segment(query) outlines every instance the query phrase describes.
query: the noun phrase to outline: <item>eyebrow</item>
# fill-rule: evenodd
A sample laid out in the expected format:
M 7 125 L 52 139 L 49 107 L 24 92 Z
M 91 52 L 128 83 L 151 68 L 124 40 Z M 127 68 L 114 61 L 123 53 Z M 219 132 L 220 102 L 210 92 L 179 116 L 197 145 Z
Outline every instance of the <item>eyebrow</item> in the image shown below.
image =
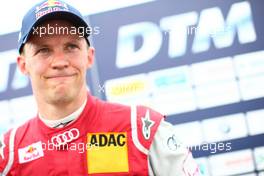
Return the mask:
M 76 39 L 70 40 L 65 43 L 66 44 L 74 43 L 75 44 L 81 45 L 82 39 L 83 38 L 78 38 Z
M 31 42 L 31 46 L 34 48 L 48 47 L 52 47 L 51 46 L 50 44 L 46 44 L 44 43 L 46 42 L 42 42 L 45 44 L 40 43 L 35 43 Z M 78 39 L 73 39 L 66 42 L 64 44 L 76 43 L 80 44 L 81 40 L 80 38 L 76 38 Z
M 32 46 L 35 48 L 48 47 L 51 45 L 45 44 L 33 44 Z
M 43 48 L 50 47 L 50 45 L 45 44 L 41 44 L 31 43 L 30 45 L 30 49 L 31 47 L 33 51 L 40 49 L 38 48 Z

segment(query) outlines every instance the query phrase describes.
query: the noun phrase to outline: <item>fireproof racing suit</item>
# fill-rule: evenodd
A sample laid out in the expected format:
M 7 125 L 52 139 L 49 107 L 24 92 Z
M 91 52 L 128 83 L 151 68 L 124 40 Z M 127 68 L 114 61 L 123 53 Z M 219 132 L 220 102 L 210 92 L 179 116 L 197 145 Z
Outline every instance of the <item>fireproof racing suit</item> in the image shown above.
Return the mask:
M 65 176 L 69 175 L 74 176 L 97 175 L 129 175 L 186 176 L 190 176 L 199 175 L 199 170 L 189 151 L 179 143 L 173 131 L 173 126 L 165 121 L 162 115 L 148 108 L 141 106 L 133 106 L 131 107 L 102 101 L 88 94 L 87 102 L 80 116 L 73 122 L 62 128 L 52 128 L 43 123 L 38 116 L 19 127 L 11 130 L 1 137 L 0 144 L 0 175 L 5 176 Z

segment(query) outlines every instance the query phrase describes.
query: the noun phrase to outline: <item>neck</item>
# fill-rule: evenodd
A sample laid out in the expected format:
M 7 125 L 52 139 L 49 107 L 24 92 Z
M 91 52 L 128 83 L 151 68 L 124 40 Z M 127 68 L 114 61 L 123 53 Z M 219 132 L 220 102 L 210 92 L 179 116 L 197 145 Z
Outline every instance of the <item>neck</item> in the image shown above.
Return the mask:
M 41 114 L 43 119 L 50 120 L 58 120 L 62 119 L 67 116 L 71 114 L 75 111 L 79 109 L 83 104 L 87 98 L 87 91 L 81 91 L 80 93 L 73 101 L 69 102 L 51 103 L 49 103 L 37 101 L 39 113 Z

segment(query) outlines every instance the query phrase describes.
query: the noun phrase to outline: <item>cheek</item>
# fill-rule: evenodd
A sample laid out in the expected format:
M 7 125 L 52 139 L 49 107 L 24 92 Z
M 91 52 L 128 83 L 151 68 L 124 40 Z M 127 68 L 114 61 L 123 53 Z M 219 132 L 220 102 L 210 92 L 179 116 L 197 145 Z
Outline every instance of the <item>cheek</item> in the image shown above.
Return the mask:
M 35 77 L 40 77 L 38 76 L 44 74 L 46 69 L 46 65 L 44 63 L 38 62 L 36 63 L 29 63 L 28 68 L 29 75 L 33 76 L 31 77 L 37 76 Z
M 86 71 L 88 68 L 87 69 L 88 65 L 88 59 L 85 59 L 88 57 L 84 55 L 80 55 L 77 60 L 76 58 L 73 63 L 72 63 L 74 67 L 75 67 L 81 70 L 82 71 Z

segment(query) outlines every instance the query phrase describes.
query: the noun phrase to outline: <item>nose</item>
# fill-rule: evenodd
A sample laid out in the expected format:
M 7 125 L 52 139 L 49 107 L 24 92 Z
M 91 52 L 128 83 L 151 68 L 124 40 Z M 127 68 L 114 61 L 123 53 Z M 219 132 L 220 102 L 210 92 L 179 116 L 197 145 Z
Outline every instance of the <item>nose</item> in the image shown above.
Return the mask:
M 56 51 L 58 52 L 54 52 L 54 56 L 51 63 L 51 67 L 54 69 L 59 69 L 59 70 L 67 68 L 69 66 L 69 62 L 66 56 L 63 52 L 64 51 Z

